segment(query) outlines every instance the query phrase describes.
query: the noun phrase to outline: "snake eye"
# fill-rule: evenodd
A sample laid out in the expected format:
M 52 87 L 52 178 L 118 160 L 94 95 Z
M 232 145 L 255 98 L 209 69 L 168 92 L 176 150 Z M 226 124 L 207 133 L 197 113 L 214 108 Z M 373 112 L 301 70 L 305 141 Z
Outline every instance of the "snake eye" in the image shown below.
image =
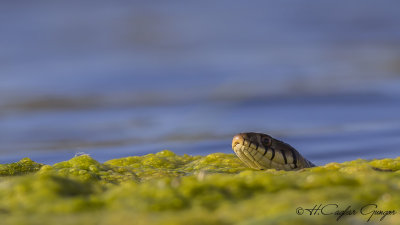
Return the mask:
M 262 140 L 262 144 L 267 147 L 269 147 L 271 145 L 271 141 L 270 138 L 264 137 Z

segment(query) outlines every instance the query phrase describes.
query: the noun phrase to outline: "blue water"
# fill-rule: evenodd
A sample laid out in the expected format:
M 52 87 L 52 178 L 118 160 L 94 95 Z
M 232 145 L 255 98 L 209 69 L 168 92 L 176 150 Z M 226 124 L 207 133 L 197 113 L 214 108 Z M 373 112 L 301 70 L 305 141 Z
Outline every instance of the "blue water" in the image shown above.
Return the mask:
M 251 4 L 245 1 L 206 1 L 187 3 L 172 1 L 162 3 L 89 1 L 84 3 L 77 1 L 60 2 L 46 1 L 22 4 L 15 2 L 1 3 L 0 12 L 0 134 L 0 163 L 14 162 L 26 156 L 43 163 L 54 163 L 84 152 L 101 161 L 113 158 L 151 153 L 169 149 L 180 154 L 207 154 L 215 152 L 231 153 L 231 139 L 234 134 L 248 131 L 263 132 L 288 142 L 317 165 L 333 161 L 341 162 L 361 158 L 367 159 L 399 156 L 400 134 L 400 3 L 396 1 L 376 2 L 372 1 L 352 2 L 341 0 L 297 2 L 256 1 Z

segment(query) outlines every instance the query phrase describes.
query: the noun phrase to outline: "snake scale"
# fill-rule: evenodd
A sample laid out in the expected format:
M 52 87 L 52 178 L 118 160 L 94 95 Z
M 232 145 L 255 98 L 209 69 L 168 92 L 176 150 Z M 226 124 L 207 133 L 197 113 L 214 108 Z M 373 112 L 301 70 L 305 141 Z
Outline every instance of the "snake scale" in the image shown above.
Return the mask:
M 303 157 L 300 153 L 291 146 L 279 140 L 275 139 L 268 135 L 260 133 L 240 133 L 234 136 L 232 142 L 232 148 L 236 154 L 245 164 L 251 168 L 261 170 L 265 169 L 290 170 L 295 170 L 305 168 L 314 167 L 315 165 L 311 162 Z

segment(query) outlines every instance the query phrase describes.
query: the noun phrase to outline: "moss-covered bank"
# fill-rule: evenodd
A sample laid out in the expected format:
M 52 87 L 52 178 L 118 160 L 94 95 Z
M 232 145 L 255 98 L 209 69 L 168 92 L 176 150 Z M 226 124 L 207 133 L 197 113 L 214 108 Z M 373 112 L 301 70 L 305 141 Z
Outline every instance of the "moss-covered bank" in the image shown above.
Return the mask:
M 68 161 L 58 163 L 51 166 L 36 163 L 26 158 L 16 163 L 0 165 L 0 212 L 1 224 L 75 224 L 93 225 L 98 224 L 122 225 L 129 224 L 331 224 L 364 224 L 370 218 L 369 224 L 400 224 L 400 158 L 368 161 L 360 160 L 342 163 L 331 163 L 324 166 L 290 172 L 271 170 L 257 171 L 246 168 L 233 154 L 216 153 L 206 156 L 175 155 L 172 151 L 163 151 L 159 153 L 111 160 L 102 164 L 86 155 L 77 156 Z M 367 214 L 379 210 L 388 216 Z M 339 217 L 343 210 L 346 215 Z

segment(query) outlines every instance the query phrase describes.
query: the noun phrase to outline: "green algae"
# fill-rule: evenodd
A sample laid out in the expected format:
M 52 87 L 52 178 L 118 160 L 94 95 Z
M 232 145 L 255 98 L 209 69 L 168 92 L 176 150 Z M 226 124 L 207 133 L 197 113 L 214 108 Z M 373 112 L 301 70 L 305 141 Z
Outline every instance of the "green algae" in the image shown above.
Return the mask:
M 43 165 L 35 162 L 28 158 L 25 158 L 16 163 L 4 164 L 0 164 L 0 176 L 9 176 L 27 174 L 29 173 L 38 171 Z
M 306 210 L 321 205 L 329 205 L 329 213 L 349 207 L 357 211 L 357 215 L 339 217 L 340 224 L 364 224 L 370 215 L 362 215 L 360 209 L 369 204 L 375 204 L 379 210 L 400 210 L 400 158 L 375 160 L 358 160 L 341 163 L 330 163 L 326 165 L 297 171 L 279 171 L 272 169 L 264 171 L 258 171 L 246 168 L 235 155 L 218 153 L 202 156 L 178 155 L 166 150 L 158 153 L 110 160 L 102 164 L 87 155 L 77 156 L 67 161 L 49 165 L 38 164 L 26 158 L 16 163 L 0 165 L 0 215 L 3 219 L 1 224 L 327 224 L 336 223 L 338 215 L 312 215 Z M 375 214 L 369 223 L 384 224 L 399 224 L 400 214 L 383 217 Z M 302 206 L 303 214 L 298 216 L 298 210 Z

